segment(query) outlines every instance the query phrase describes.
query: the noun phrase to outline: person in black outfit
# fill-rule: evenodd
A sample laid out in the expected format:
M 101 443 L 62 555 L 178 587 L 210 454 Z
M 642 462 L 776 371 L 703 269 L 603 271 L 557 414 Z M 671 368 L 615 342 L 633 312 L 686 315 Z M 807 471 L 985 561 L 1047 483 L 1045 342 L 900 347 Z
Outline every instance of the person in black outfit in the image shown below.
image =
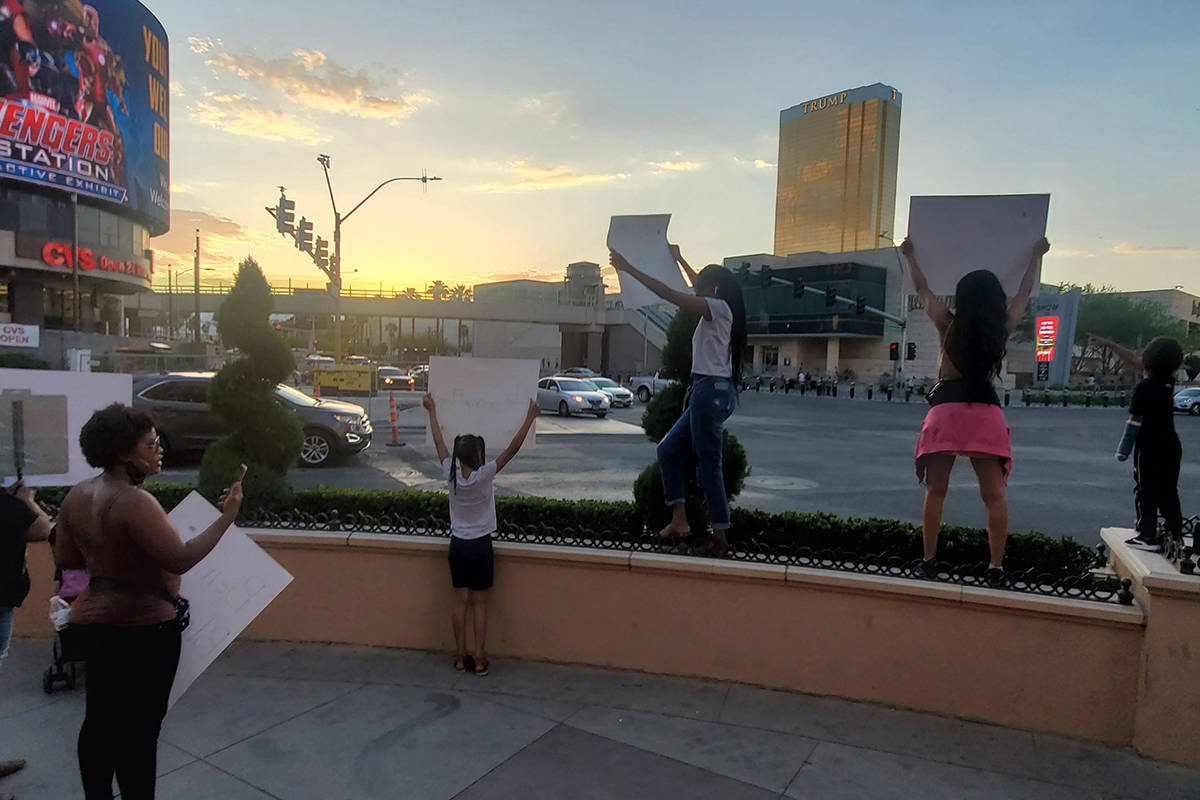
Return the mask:
M 15 608 L 21 606 L 31 587 L 25 559 L 26 543 L 36 541 L 45 541 L 50 534 L 51 524 L 43 510 L 37 505 L 33 490 L 19 481 L 7 490 L 0 490 L 0 662 L 6 656 L 11 634 Z M 13 774 L 26 766 L 23 760 L 0 761 L 0 778 Z M 0 790 L 0 800 L 8 800 L 13 795 Z
M 1096 340 L 1114 350 L 1118 356 L 1142 370 L 1144 377 L 1135 387 L 1124 434 L 1117 448 L 1116 459 L 1126 461 L 1132 452 L 1134 463 L 1136 535 L 1125 543 L 1132 548 L 1152 552 L 1162 552 L 1163 544 L 1158 535 L 1158 516 L 1163 515 L 1166 536 L 1178 538 L 1182 536 L 1182 517 L 1178 486 L 1182 453 L 1181 444 L 1174 427 L 1173 402 L 1175 373 L 1183 363 L 1182 349 L 1176 340 L 1164 337 L 1152 340 L 1140 356 L 1107 340 Z

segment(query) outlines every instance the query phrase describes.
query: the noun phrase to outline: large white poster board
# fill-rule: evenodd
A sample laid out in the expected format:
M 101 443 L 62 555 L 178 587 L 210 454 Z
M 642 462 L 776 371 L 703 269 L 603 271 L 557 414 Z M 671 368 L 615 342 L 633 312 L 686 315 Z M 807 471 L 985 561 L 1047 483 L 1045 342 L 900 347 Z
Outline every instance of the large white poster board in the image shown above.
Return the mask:
M 58 486 L 71 485 L 96 475 L 97 470 L 88 465 L 79 446 L 80 430 L 94 412 L 116 402 L 130 405 L 132 398 L 132 377 L 127 374 L 11 369 L 0 369 L 0 476 L 11 482 L 16 473 L 17 451 L 22 454 L 24 479 L 29 486 Z M 18 404 L 16 417 L 14 421 L 14 403 Z
M 1046 194 L 958 196 L 913 196 L 910 202 L 908 236 L 913 242 L 918 263 L 934 294 L 941 296 L 954 295 L 958 279 L 975 269 L 987 269 L 995 273 L 1010 298 L 1017 291 L 1030 260 L 1034 245 L 1045 235 L 1050 195 Z M 911 277 L 906 271 L 906 291 L 912 293 Z
M 540 361 L 527 359 L 499 359 L 435 356 L 430 358 L 428 389 L 435 402 L 447 447 L 452 448 L 455 435 L 471 434 L 483 437 L 488 459 L 492 458 L 508 445 L 522 425 L 531 400 L 536 400 Z M 536 422 L 522 446 L 527 449 L 536 443 Z M 426 441 L 428 446 L 434 446 L 428 420 L 426 420 Z
M 654 215 L 624 215 L 611 217 L 607 241 L 608 248 L 619 253 L 634 266 L 649 276 L 657 279 L 672 288 L 684 291 L 689 290 L 679 267 L 670 253 L 667 236 L 670 214 Z M 664 301 L 632 277 L 618 272 L 623 306 L 629 310 L 663 302 Z
M 294 578 L 236 526 L 231 526 L 209 555 L 182 577 L 180 594 L 190 602 L 190 625 L 183 631 L 180 659 L 169 701 L 171 706 L 252 620 L 275 599 Z M 192 492 L 168 515 L 186 541 L 194 538 L 219 518 L 220 512 L 196 492 Z

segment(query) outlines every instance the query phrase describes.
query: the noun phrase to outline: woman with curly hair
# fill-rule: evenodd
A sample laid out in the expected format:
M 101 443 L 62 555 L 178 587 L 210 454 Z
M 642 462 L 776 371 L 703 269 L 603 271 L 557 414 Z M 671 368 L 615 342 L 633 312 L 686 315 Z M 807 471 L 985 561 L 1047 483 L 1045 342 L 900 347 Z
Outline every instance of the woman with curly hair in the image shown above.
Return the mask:
M 233 483 L 221 497 L 221 517 L 186 543 L 152 494 L 140 488 L 143 480 L 161 470 L 162 448 L 149 414 L 115 403 L 93 414 L 80 433 L 80 446 L 89 464 L 104 472 L 73 487 L 64 500 L 56 520 L 55 561 L 61 569 L 87 569 L 91 581 L 71 607 L 71 624 L 84 644 L 87 656 L 86 711 L 78 742 L 78 756 L 85 797 L 111 799 L 114 775 L 123 798 L 154 798 L 157 742 L 178 664 L 182 630 L 186 623 L 186 603 L 179 598 L 180 576 L 198 563 L 213 549 L 236 518 L 243 497 L 240 481 Z
M 924 556 L 917 569 L 923 577 L 935 578 L 938 535 L 951 471 L 958 455 L 970 458 L 986 508 L 990 559 L 985 579 L 996 588 L 1004 583 L 1002 562 L 1008 530 L 1006 483 L 1011 465 L 1010 433 L 994 385 L 1006 354 L 1006 341 L 1026 310 L 1048 242 L 1044 237 L 1035 245 L 1020 287 L 1012 298 L 1007 298 L 998 278 L 990 270 L 975 270 L 962 277 L 957 284 L 953 312 L 932 292 L 918 264 L 914 243 L 907 238 L 900 247 L 910 267 L 913 284 L 938 332 L 940 341 L 939 381 L 928 394 L 929 408 L 917 441 L 915 456 L 916 476 L 926 487 L 922 524 Z

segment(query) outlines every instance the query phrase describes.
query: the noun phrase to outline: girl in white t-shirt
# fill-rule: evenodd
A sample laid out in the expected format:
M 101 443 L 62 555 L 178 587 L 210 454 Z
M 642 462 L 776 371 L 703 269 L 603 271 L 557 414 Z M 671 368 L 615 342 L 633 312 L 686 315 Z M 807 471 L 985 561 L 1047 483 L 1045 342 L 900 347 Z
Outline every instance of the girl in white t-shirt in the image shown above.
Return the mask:
M 472 434 L 455 436 L 453 451 L 447 449 L 432 396 L 425 395 L 422 402 L 429 415 L 432 435 L 442 467 L 443 478 L 448 482 L 451 531 L 449 562 L 454 593 L 451 616 L 456 646 L 455 669 L 461 672 L 471 668 L 479 676 L 487 675 L 489 667 L 485 646 L 487 623 L 486 593 L 493 585 L 494 568 L 492 538 L 497 526 L 493 486 L 494 478 L 518 452 L 540 410 L 535 401 L 531 402 L 522 426 L 504 451 L 493 461 L 486 461 L 485 440 Z M 473 610 L 474 645 L 473 658 L 466 653 L 466 619 L 468 606 Z
M 672 288 L 634 267 L 617 251 L 609 251 L 612 267 L 633 277 L 664 300 L 701 315 L 692 338 L 692 362 L 688 400 L 679 419 L 658 445 L 657 451 L 666 502 L 672 508 L 672 521 L 658 534 L 665 538 L 687 537 L 691 533 L 685 510 L 685 475 L 694 457 L 699 461 L 698 477 L 706 502 L 711 531 L 704 546 L 711 555 L 722 556 L 729 550 L 725 532 L 730 528 L 730 513 L 725 489 L 722 458 L 724 421 L 730 416 L 737 402 L 737 387 L 741 382 L 742 356 L 746 343 L 746 316 L 741 288 L 735 275 L 721 265 L 711 264 L 697 274 L 681 256 L 678 246 L 670 245 L 672 256 L 685 271 L 693 287 L 694 294 Z

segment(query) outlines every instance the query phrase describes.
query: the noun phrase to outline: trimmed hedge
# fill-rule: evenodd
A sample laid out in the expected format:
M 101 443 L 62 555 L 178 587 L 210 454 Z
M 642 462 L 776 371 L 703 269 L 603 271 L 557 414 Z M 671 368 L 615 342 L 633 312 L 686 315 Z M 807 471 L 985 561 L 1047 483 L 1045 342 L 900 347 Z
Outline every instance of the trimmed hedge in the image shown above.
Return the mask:
M 731 545 L 754 543 L 754 552 L 783 551 L 797 547 L 834 553 L 855 553 L 861 556 L 892 556 L 915 560 L 921 556 L 920 526 L 895 520 L 843 518 L 828 513 L 768 512 L 736 508 L 732 512 Z M 584 500 L 570 501 L 533 497 L 497 496 L 496 501 L 501 531 L 514 532 L 532 527 L 581 540 L 602 539 L 607 543 L 631 543 L 649 532 L 635 503 Z M 306 514 L 327 516 L 334 510 L 342 520 L 350 514 L 362 514 L 415 524 L 422 521 L 444 530 L 450 524 L 446 493 L 415 490 L 367 490 L 319 488 L 296 491 L 295 509 Z M 1097 551 L 1073 541 L 1032 532 L 1009 535 L 1004 565 L 1011 573 L 1032 570 L 1056 578 L 1081 575 L 1104 564 Z M 983 529 L 943 525 L 939 543 L 939 560 L 954 565 L 974 566 L 988 559 L 987 536 Z M 153 483 L 145 486 L 167 510 L 175 507 L 193 488 L 189 486 Z M 66 488 L 38 488 L 37 499 L 50 510 L 56 509 L 65 495 Z

